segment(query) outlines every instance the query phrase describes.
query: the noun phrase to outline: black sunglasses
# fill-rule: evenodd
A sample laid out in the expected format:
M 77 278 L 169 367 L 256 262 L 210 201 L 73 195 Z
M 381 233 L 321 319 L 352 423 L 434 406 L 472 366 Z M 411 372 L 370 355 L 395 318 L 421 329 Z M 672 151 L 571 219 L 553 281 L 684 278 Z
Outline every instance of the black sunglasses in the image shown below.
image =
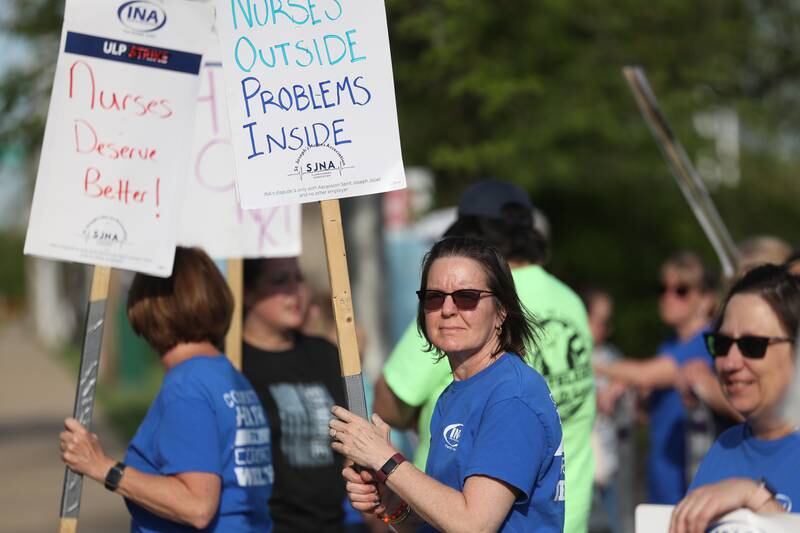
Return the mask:
M 734 343 L 736 343 L 742 356 L 753 359 L 759 359 L 763 358 L 769 345 L 787 342 L 793 342 L 793 339 L 784 337 L 770 337 L 747 335 L 738 338 L 734 338 L 720 333 L 713 333 L 709 332 L 704 334 L 705 344 L 709 354 L 713 357 L 721 357 L 726 356 Z
M 480 300 L 484 294 L 493 295 L 491 291 L 475 289 L 461 289 L 451 292 L 445 292 L 437 290 L 426 289 L 415 292 L 426 311 L 435 311 L 441 309 L 445 301 L 447 296 L 451 296 L 456 307 L 460 310 L 471 310 L 476 308 Z
M 657 291 L 660 296 L 662 296 L 669 292 L 673 292 L 673 293 L 680 298 L 684 298 L 691 292 L 694 287 L 692 285 L 688 284 L 681 283 L 676 285 L 668 285 L 661 282 L 658 286 Z

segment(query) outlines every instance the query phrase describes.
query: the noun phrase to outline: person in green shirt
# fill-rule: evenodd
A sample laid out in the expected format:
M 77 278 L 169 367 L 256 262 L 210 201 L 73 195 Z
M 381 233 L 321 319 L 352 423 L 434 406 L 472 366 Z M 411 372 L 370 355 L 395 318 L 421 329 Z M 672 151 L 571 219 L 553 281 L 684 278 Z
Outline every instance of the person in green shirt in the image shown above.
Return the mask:
M 595 399 L 593 373 L 591 363 L 592 341 L 585 308 L 577 294 L 541 266 L 547 256 L 547 241 L 533 226 L 533 207 L 526 192 L 511 183 L 489 180 L 476 183 L 466 190 L 459 203 L 457 221 L 445 232 L 445 236 L 468 236 L 482 238 L 501 250 L 510 265 L 520 299 L 538 320 L 543 328 L 538 348 L 529 353 L 527 362 L 546 378 L 562 421 L 566 470 L 565 533 L 583 533 L 587 531 L 591 501 L 594 461 L 589 442 L 595 414 Z M 387 360 L 375 389 L 375 412 L 391 425 L 401 428 L 417 427 L 421 442 L 414 456 L 415 466 L 424 469 L 431 440 L 430 422 L 433 409 L 440 394 L 453 379 L 447 362 L 437 362 L 434 354 L 425 350 L 425 342 L 413 322 L 407 329 Z

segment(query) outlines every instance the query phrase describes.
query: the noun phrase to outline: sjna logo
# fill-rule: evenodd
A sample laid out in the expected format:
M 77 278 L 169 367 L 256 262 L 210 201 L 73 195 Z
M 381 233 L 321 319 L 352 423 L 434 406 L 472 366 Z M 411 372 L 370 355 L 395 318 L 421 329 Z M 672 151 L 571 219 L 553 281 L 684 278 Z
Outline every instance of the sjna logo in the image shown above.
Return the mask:
M 458 446 L 460 437 L 462 433 L 463 424 L 458 423 L 456 424 L 452 424 L 445 427 L 443 434 L 445 445 L 448 449 L 455 450 Z
M 117 12 L 118 18 L 123 25 L 131 30 L 142 33 L 147 33 L 156 31 L 163 27 L 166 23 L 167 19 L 166 13 L 163 8 L 155 4 L 145 0 L 131 0 L 120 5 Z

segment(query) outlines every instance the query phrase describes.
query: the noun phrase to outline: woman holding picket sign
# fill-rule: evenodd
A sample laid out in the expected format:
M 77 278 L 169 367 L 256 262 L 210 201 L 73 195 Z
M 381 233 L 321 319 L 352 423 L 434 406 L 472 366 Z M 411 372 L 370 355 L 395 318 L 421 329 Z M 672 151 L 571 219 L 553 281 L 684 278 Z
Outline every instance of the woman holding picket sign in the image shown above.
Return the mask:
M 75 419 L 69 417 L 60 436 L 61 458 L 70 469 L 92 479 L 124 497 L 132 518 L 131 532 L 139 533 L 204 531 L 223 532 L 272 531 L 267 504 L 272 488 L 273 476 L 269 429 L 261 403 L 247 379 L 232 366 L 221 350 L 232 316 L 233 299 L 225 281 L 210 258 L 198 249 L 177 248 L 175 256 L 173 274 L 167 279 L 136 274 L 128 295 L 128 317 L 135 332 L 143 337 L 159 354 L 166 373 L 160 390 L 128 448 L 124 462 L 117 462 L 105 454 L 97 435 L 91 434 Z
M 371 423 L 341 407 L 334 407 L 330 429 L 331 447 L 365 469 L 360 471 L 348 467 L 343 472 L 349 497 L 357 509 L 376 514 L 398 531 L 449 531 L 562 532 L 564 520 L 564 461 L 560 420 L 545 380 L 524 362 L 525 346 L 534 346 L 537 328 L 520 302 L 507 263 L 496 249 L 481 240 L 466 238 L 447 238 L 435 244 L 424 260 L 419 294 L 418 325 L 431 350 L 448 359 L 455 379 L 440 396 L 431 421 L 432 443 L 425 474 L 404 458 L 389 442 L 389 427 L 375 414 Z

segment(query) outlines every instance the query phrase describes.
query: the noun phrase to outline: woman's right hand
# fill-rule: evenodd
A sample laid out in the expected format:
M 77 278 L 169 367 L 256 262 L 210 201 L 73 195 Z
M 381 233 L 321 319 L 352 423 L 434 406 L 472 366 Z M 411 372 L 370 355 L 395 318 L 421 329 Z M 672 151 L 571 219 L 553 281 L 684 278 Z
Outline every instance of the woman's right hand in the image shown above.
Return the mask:
M 371 471 L 366 469 L 358 471 L 351 465 L 344 468 L 342 474 L 346 482 L 346 492 L 354 508 L 365 513 L 379 515 L 383 514 L 386 510 L 386 501 L 390 496 L 391 491 L 384 485 L 378 482 L 374 475 Z

